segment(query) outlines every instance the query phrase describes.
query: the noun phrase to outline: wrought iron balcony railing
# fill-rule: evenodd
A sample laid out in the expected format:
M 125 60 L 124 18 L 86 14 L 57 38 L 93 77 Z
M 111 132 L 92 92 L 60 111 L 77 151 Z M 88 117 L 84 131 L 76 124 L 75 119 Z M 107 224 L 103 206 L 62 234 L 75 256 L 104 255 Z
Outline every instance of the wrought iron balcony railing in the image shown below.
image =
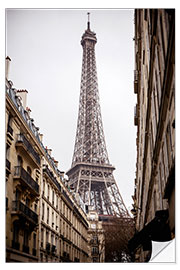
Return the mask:
M 23 143 L 26 148 L 27 151 L 35 158 L 36 162 L 40 165 L 40 158 L 39 154 L 35 151 L 33 147 L 23 134 L 18 134 L 17 143 Z
M 9 160 L 7 158 L 6 161 L 6 167 L 10 172 L 11 168 L 11 164 Z
M 54 183 L 57 187 L 59 190 L 60 191 L 61 191 L 61 187 L 57 180 L 56 179 L 53 174 L 46 165 L 43 169 L 43 173 L 46 173 Z
M 15 168 L 14 177 L 16 178 L 18 177 L 32 189 L 34 189 L 32 190 L 39 194 L 39 185 L 37 184 L 26 170 L 20 166 L 15 166 Z
M 27 206 L 20 201 L 18 200 L 12 202 L 12 211 L 24 216 L 30 220 L 34 223 L 37 224 L 38 222 L 38 215 Z
M 134 81 L 138 81 L 139 77 L 139 71 L 138 70 L 134 70 Z
M 12 128 L 8 123 L 7 132 L 11 134 L 12 137 L 13 135 L 13 129 Z

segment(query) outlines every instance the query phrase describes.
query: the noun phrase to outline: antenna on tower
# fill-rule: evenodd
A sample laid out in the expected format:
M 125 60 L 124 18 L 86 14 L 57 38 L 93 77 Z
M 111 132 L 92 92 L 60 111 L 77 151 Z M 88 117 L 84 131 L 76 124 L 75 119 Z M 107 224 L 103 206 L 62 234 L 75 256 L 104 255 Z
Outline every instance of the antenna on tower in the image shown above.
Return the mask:
M 88 11 L 87 16 L 88 14 L 88 22 L 87 25 L 89 31 L 90 29 L 90 13 Z

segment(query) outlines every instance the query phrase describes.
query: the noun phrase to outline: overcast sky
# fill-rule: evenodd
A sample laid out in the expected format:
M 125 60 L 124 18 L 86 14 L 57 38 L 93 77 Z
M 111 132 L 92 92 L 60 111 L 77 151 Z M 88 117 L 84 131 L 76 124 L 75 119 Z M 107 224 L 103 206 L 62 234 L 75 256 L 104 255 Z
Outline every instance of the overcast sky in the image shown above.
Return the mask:
M 6 53 L 11 59 L 10 77 L 16 89 L 28 89 L 27 105 L 32 109 L 31 115 L 34 120 L 35 125 L 39 127 L 44 136 L 43 141 L 44 146 L 52 149 L 52 156 L 59 161 L 59 170 L 67 171 L 71 166 L 76 132 L 79 102 L 81 72 L 82 62 L 82 48 L 80 44 L 81 37 L 87 26 L 87 12 L 91 12 L 91 29 L 97 34 L 96 55 L 97 70 L 101 109 L 106 143 L 110 163 L 116 167 L 114 175 L 121 194 L 129 211 L 133 202 L 131 196 L 134 192 L 135 167 L 136 159 L 136 128 L 134 124 L 134 107 L 136 103 L 136 96 L 133 89 L 134 51 L 134 17 L 133 10 L 120 9 L 92 10 L 86 10 L 38 9 L 8 9 L 6 13 Z

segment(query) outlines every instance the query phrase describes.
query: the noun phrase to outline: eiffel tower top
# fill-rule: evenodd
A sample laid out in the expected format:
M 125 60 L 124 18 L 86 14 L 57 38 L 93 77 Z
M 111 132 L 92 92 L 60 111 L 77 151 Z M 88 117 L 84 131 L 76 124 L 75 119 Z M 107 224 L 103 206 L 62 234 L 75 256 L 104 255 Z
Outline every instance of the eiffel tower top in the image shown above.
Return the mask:
M 82 46 L 87 45 L 91 46 L 92 44 L 92 46 L 95 45 L 96 41 L 97 42 L 96 34 L 90 30 L 90 13 L 87 13 L 88 16 L 87 29 L 83 35 L 82 37 L 81 44 Z
M 74 152 L 72 162 L 72 167 L 77 163 L 89 163 L 99 165 L 104 165 L 111 166 L 109 162 L 105 141 L 100 107 L 98 85 L 97 74 L 96 70 L 95 49 L 95 45 L 97 41 L 96 34 L 90 30 L 89 13 L 88 16 L 87 29 L 82 37 L 81 43 L 83 48 L 82 74 L 81 79 L 81 85 L 79 105 L 79 111 L 77 129 L 76 135 Z

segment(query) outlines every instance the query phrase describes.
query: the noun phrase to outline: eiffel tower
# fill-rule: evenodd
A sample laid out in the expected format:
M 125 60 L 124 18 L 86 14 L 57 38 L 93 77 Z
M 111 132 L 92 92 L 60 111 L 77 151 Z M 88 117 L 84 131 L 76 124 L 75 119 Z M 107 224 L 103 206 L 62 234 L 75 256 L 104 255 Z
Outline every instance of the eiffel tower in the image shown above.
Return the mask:
M 98 85 L 96 68 L 95 49 L 95 45 L 97 42 L 96 34 L 90 30 L 90 26 L 89 13 L 88 15 L 87 29 L 83 35 L 81 40 L 81 44 L 83 48 L 83 53 L 82 70 L 80 91 L 79 110 L 77 128 L 74 151 L 71 168 L 67 173 L 69 178 L 70 188 L 79 194 L 84 203 L 91 206 L 91 209 L 97 210 L 99 215 L 110 215 L 125 218 L 129 217 L 129 214 L 124 203 L 113 175 L 115 168 L 110 164 L 106 147 L 100 107 Z

